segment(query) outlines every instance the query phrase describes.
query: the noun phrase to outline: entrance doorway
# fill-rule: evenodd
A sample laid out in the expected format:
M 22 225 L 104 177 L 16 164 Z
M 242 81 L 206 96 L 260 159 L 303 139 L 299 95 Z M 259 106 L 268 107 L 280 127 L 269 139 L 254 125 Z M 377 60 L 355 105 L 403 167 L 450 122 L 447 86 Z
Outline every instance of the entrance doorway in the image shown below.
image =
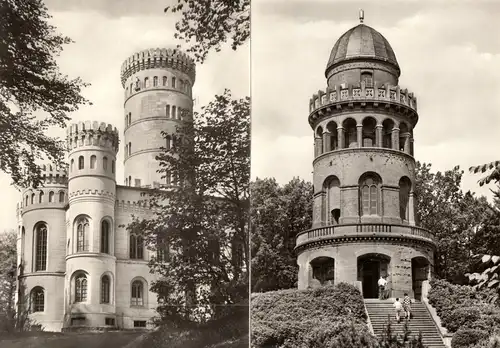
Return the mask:
M 375 254 L 366 254 L 359 257 L 357 262 L 358 276 L 358 281 L 362 282 L 363 298 L 378 298 L 379 296 L 378 279 L 382 276 L 386 277 L 388 274 L 388 267 L 391 259 L 386 255 L 373 253 Z
M 416 257 L 411 260 L 412 274 L 412 287 L 414 294 L 414 298 L 417 300 L 421 300 L 422 294 L 422 285 L 423 281 L 428 280 L 429 269 L 430 265 L 428 260 L 423 257 Z

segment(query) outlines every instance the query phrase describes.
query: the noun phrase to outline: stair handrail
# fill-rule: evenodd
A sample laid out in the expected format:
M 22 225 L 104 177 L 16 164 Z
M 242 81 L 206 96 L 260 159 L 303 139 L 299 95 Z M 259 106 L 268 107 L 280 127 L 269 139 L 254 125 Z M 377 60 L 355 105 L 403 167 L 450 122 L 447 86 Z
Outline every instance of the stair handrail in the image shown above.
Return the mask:
M 422 282 L 422 288 L 421 301 L 424 305 L 425 310 L 426 309 L 438 330 L 444 344 L 447 348 L 451 348 L 452 333 L 451 335 L 446 328 L 442 326 L 441 321 L 439 317 L 435 308 L 433 308 L 428 299 L 428 294 L 431 287 L 429 282 L 430 281 L 426 280 Z

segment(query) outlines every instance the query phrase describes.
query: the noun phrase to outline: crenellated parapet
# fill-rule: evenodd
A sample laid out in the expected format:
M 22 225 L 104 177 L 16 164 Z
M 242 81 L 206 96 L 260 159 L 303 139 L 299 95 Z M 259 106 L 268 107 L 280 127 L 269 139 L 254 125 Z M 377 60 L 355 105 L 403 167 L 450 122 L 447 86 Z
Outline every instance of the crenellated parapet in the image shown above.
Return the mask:
M 68 176 L 67 167 L 59 168 L 51 164 L 45 164 L 41 166 L 42 179 L 45 185 L 66 185 L 68 181 Z
M 131 56 L 122 64 L 121 71 L 121 79 L 122 85 L 125 89 L 126 80 L 135 73 L 142 70 L 160 68 L 171 68 L 182 72 L 188 75 L 194 84 L 195 78 L 195 64 L 193 59 L 178 49 L 152 48 L 151 49 L 145 50 L 135 53 Z
M 332 88 L 328 87 L 325 91 L 319 91 L 310 99 L 309 110 L 310 108 L 309 123 L 312 125 L 324 115 L 334 110 L 341 110 L 344 104 L 348 107 L 353 107 L 358 103 L 361 107 L 365 107 L 369 104 L 375 107 L 394 108 L 405 113 L 409 113 L 412 118 L 417 118 L 417 100 L 414 94 L 405 89 L 401 89 L 400 86 L 392 86 L 388 84 L 381 86 L 374 86 L 366 87 L 364 81 L 358 84 L 342 85 L 337 85 Z
M 68 150 L 71 152 L 77 148 L 88 146 L 99 146 L 107 149 L 117 154 L 119 147 L 119 137 L 117 129 L 110 124 L 94 121 L 95 122 L 88 121 L 72 124 L 67 131 L 67 140 Z

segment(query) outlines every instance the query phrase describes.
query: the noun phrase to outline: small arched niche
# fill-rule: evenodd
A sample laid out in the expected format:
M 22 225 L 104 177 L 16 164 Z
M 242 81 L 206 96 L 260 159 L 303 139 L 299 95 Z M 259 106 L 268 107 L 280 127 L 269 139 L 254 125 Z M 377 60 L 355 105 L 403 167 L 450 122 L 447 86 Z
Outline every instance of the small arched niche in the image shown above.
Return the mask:
M 340 181 L 337 176 L 332 175 L 326 178 L 323 184 L 323 188 L 326 194 L 325 196 L 324 209 L 325 210 L 324 215 L 326 218 L 327 223 L 335 225 L 339 223 L 341 203 L 340 196 Z
M 383 128 L 382 133 L 382 144 L 383 148 L 387 148 L 391 149 L 392 147 L 392 135 L 394 128 L 395 125 L 393 120 L 391 119 L 385 119 L 382 124 Z
M 377 121 L 372 117 L 365 117 L 367 118 L 363 119 L 362 126 L 362 146 L 365 147 L 372 147 L 376 146 L 376 129 Z
M 312 278 L 318 281 L 322 285 L 333 285 L 335 278 L 335 260 L 334 258 L 322 256 L 323 257 L 318 257 L 312 260 L 310 263 L 312 270 Z
M 344 130 L 344 148 L 349 148 L 358 147 L 357 138 L 357 125 L 356 121 L 352 118 L 347 118 L 342 124 L 342 126 Z

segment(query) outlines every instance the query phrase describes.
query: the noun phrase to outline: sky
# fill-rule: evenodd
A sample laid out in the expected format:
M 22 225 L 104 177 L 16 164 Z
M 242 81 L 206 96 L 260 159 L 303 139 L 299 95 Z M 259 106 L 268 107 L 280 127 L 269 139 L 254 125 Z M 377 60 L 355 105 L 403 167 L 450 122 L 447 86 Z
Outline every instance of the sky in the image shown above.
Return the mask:
M 174 39 L 175 20 L 163 11 L 169 4 L 169 0 L 150 0 L 146 1 L 128 0 L 44 0 L 52 18 L 52 24 L 56 26 L 58 32 L 71 38 L 75 42 L 65 47 L 58 61 L 61 72 L 72 78 L 80 77 L 91 85 L 82 92 L 94 105 L 84 107 L 70 115 L 73 122 L 92 120 L 105 122 L 115 125 L 122 139 L 124 129 L 123 106 L 124 100 L 120 77 L 120 69 L 123 62 L 136 51 L 159 47 L 174 47 L 178 44 L 185 48 L 184 43 Z M 195 110 L 213 100 L 214 95 L 223 93 L 225 87 L 232 91 L 233 97 L 241 98 L 250 95 L 250 45 L 248 43 L 235 51 L 225 47 L 222 52 L 211 54 L 203 65 L 197 64 L 196 71 L 196 81 L 193 88 L 193 96 L 196 100 Z M 5 174 L 0 172 L 0 186 L 1 196 L 0 211 L 1 231 L 16 229 L 16 204 L 20 199 L 20 194 L 14 187 L 10 186 L 11 178 Z M 123 147 L 119 146 L 120 150 L 117 156 L 117 184 L 124 184 L 123 157 Z M 55 129 L 49 134 L 65 138 L 65 129 Z
M 359 24 L 359 8 L 364 10 L 364 23 L 380 32 L 391 44 L 401 68 L 400 85 L 417 95 L 419 121 L 414 130 L 414 149 L 416 160 L 431 164 L 434 171 L 444 171 L 459 165 L 464 171 L 463 188 L 491 198 L 491 193 L 487 187 L 479 188 L 477 182 L 482 176 L 469 174 L 468 167 L 500 159 L 500 23 L 498 19 L 500 12 L 500 1 L 411 1 L 371 1 L 367 2 L 324 0 L 252 0 L 252 41 L 251 45 L 252 83 L 252 177 L 275 177 L 279 183 L 286 183 L 295 176 L 312 181 L 313 133 L 307 121 L 309 101 L 313 94 L 326 88 L 327 82 L 324 73 L 330 52 L 338 38 L 349 29 Z

